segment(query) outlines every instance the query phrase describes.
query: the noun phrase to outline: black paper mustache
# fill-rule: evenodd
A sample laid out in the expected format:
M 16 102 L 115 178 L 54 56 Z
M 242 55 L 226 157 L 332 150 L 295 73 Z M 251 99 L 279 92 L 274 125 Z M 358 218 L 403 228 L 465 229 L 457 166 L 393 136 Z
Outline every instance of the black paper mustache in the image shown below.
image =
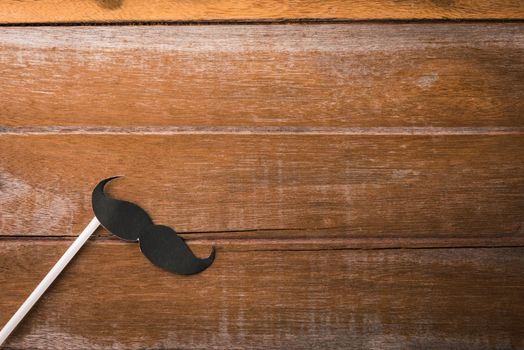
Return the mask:
M 138 241 L 142 252 L 154 265 L 178 274 L 187 275 L 198 273 L 206 269 L 213 263 L 215 255 L 214 247 L 209 257 L 204 259 L 198 258 L 191 251 L 182 238 L 178 236 L 172 228 L 161 225 L 155 225 L 145 211 L 137 205 L 129 202 L 107 197 L 104 192 L 104 186 L 110 181 L 120 176 L 116 176 L 102 180 L 94 189 L 92 195 L 92 205 L 95 215 L 103 227 L 113 234 L 126 241 Z

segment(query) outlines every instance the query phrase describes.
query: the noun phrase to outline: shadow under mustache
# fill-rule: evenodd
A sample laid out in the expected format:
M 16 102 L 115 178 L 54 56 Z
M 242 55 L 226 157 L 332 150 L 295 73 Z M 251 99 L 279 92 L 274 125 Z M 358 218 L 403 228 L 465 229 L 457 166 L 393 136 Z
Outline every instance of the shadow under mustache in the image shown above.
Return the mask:
M 172 228 L 161 225 L 154 225 L 148 214 L 136 204 L 130 202 L 107 197 L 104 192 L 104 185 L 119 176 L 115 176 L 100 181 L 94 189 L 92 195 L 92 205 L 95 215 L 103 227 L 116 236 L 127 241 L 139 241 L 141 251 L 154 265 L 175 273 L 183 275 L 189 275 L 201 272 L 213 263 L 215 256 L 214 247 L 209 257 L 202 259 L 195 256 L 184 241 Z

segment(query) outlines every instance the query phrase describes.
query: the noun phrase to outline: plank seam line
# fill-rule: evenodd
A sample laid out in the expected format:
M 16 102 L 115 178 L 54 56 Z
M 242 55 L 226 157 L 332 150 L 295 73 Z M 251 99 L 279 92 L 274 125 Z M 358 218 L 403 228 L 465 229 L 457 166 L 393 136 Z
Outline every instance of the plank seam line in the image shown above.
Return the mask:
M 178 231 L 177 234 L 182 236 L 186 240 L 194 242 L 198 241 L 202 242 L 213 241 L 246 242 L 250 243 L 255 242 L 288 243 L 286 242 L 301 243 L 338 243 L 359 242 L 373 240 L 394 241 L 411 240 L 409 241 L 446 240 L 472 240 L 495 239 L 513 238 L 519 232 L 511 233 L 483 235 L 473 237 L 454 235 L 446 235 L 414 237 L 406 236 L 389 236 L 349 237 L 334 237 L 310 236 L 304 235 L 300 236 L 280 237 L 253 237 L 251 234 L 244 237 L 231 237 L 232 234 L 247 233 L 245 234 L 261 232 L 260 234 L 267 232 L 274 233 L 278 232 L 301 231 L 309 232 L 306 230 L 283 229 L 281 230 L 244 230 L 232 231 L 182 232 Z M 48 235 L 38 234 L 0 234 L 0 240 L 73 240 L 78 236 L 73 234 Z M 120 242 L 120 239 L 108 234 L 99 234 L 95 233 L 90 239 L 100 241 L 113 241 Z M 224 234 L 224 237 L 198 237 L 198 235 L 213 235 L 215 234 Z
M 524 134 L 524 127 L 405 127 L 297 127 L 293 126 L 273 127 L 201 126 L 177 126 L 155 127 L 87 127 L 65 126 L 52 126 L 48 127 L 0 127 L 0 136 L 5 135 L 113 135 L 173 135 L 196 134 L 223 135 L 294 135 L 298 134 L 307 135 L 368 135 L 372 136 L 389 135 L 519 135 Z
M 226 251 L 229 253 L 238 253 L 262 251 L 324 251 L 328 250 L 331 251 L 335 250 L 340 251 L 363 251 L 386 250 L 434 250 L 457 249 L 491 249 L 524 248 L 524 245 L 455 245 L 457 246 L 450 245 L 448 246 L 401 246 L 379 247 L 332 247 L 310 248 L 281 248 L 283 249 L 275 248 L 270 248 L 248 249 Z
M 310 248 L 297 246 L 297 248 L 283 247 L 263 247 L 252 249 L 236 249 L 229 250 L 226 244 L 219 248 L 229 252 L 227 253 L 257 251 L 314 251 L 337 250 L 403 250 L 410 249 L 408 250 L 451 249 L 488 249 L 511 248 L 524 248 L 524 244 L 503 244 L 499 245 L 491 244 L 463 244 L 431 245 L 431 244 L 412 246 L 398 244 L 386 246 L 369 246 L 341 247 L 331 246 L 327 245 L 323 247 Z M 37 238 L 33 237 L 27 237 L 23 239 L 18 238 L 14 239 L 5 237 L 0 237 L 0 242 L 25 243 L 44 243 L 72 241 L 73 237 L 69 237 L 72 239 L 64 239 L 65 237 L 55 238 L 50 236 L 44 239 L 41 237 Z M 135 242 L 127 242 L 116 239 L 91 239 L 87 242 L 93 243 L 126 245 L 129 244 L 138 244 Z M 261 241 L 257 243 L 263 243 L 263 239 Z
M 0 23 L 0 27 L 55 27 L 78 26 L 151 26 L 155 25 L 176 26 L 215 25 L 262 25 L 275 24 L 279 25 L 296 24 L 361 24 L 405 24 L 444 23 L 520 23 L 524 22 L 524 18 L 499 18 L 495 17 L 473 18 L 362 18 L 358 19 L 338 18 L 283 18 L 231 19 L 187 20 L 144 20 L 112 21 L 108 20 L 90 21 L 33 22 Z

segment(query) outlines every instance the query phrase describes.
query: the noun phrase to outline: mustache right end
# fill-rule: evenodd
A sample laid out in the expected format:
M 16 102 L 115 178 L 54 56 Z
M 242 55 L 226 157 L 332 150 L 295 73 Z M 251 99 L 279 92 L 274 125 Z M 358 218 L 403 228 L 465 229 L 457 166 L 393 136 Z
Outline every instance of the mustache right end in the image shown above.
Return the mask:
M 178 236 L 172 228 L 161 225 L 152 225 L 142 232 L 139 239 L 140 248 L 143 254 L 155 265 L 166 270 L 182 275 L 190 275 L 202 272 L 214 262 L 216 251 L 214 246 L 210 254 L 207 258 L 199 258 L 194 255 L 183 239 Z

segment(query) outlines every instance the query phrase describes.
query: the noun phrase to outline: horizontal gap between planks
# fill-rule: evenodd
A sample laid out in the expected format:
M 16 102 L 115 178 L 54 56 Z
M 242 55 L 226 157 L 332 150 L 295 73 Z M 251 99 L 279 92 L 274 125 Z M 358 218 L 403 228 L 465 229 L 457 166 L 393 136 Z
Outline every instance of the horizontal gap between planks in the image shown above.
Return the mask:
M 297 134 L 306 135 L 422 135 L 519 135 L 524 134 L 524 127 L 233 127 L 195 127 L 191 126 L 169 127 L 84 127 L 59 126 L 49 127 L 0 127 L 0 135 L 98 135 L 173 135 L 196 134 L 227 135 L 293 135 Z
M 487 237 L 426 237 L 414 238 L 392 237 L 342 238 L 323 237 L 304 237 L 258 238 L 248 237 L 225 238 L 204 237 L 192 238 L 192 234 L 180 234 L 190 245 L 208 247 L 212 246 L 229 251 L 297 251 L 320 250 L 377 250 L 410 249 L 444 249 L 467 248 L 493 248 L 524 247 L 524 241 L 520 236 L 512 237 L 508 235 Z M 35 236 L 9 235 L 11 236 L 0 236 L 0 242 L 48 243 L 73 241 L 77 236 L 47 236 L 43 235 Z M 105 235 L 101 236 L 95 234 L 89 241 L 96 244 L 135 244 L 137 243 L 124 241 L 112 236 Z
M 310 247 L 297 245 L 277 245 L 263 244 L 266 242 L 260 242 L 258 246 L 253 242 L 243 245 L 236 245 L 231 247 L 228 245 L 215 245 L 216 242 L 203 242 L 191 241 L 190 246 L 203 246 L 214 247 L 229 252 L 227 253 L 258 251 L 316 251 L 339 250 L 355 251 L 396 250 L 433 250 L 456 249 L 491 249 L 514 248 L 524 248 L 524 244 L 502 244 L 498 245 L 488 244 L 471 244 L 427 245 L 406 246 L 402 245 L 388 246 L 363 246 L 345 247 L 326 245 L 321 246 L 310 244 Z M 32 238 L 24 239 L 7 239 L 0 236 L 0 242 L 41 243 L 48 243 L 73 241 L 73 239 L 58 239 L 54 237 L 50 237 L 47 239 L 36 239 Z M 117 245 L 132 244 L 139 244 L 136 242 L 127 242 L 116 239 L 109 239 L 101 240 L 97 239 L 87 241 L 93 244 L 113 244 Z
M 515 248 L 524 248 L 524 245 L 451 245 L 449 246 L 420 246 L 406 247 L 402 246 L 394 247 L 396 246 L 388 247 L 330 247 L 308 248 L 299 248 L 295 249 L 291 248 L 266 248 L 250 249 L 234 250 L 228 251 L 228 253 L 258 251 L 320 251 L 331 250 L 354 251 L 366 251 L 389 250 L 435 250 L 458 249 L 492 249 Z
M 252 25 L 257 24 L 261 25 L 274 24 L 337 24 L 368 23 L 387 24 L 426 23 L 520 23 L 524 22 L 524 18 L 424 18 L 398 18 L 400 19 L 386 18 L 352 19 L 330 18 L 298 18 L 264 19 L 256 18 L 258 19 L 200 20 L 176 20 L 172 21 L 168 20 L 136 21 L 93 21 L 47 22 L 0 23 L 0 27 L 14 27 L 37 26 L 59 27 L 66 26 L 140 26 L 149 25 L 153 26 L 164 25 L 168 26 L 173 25 L 241 25 L 248 24 Z

